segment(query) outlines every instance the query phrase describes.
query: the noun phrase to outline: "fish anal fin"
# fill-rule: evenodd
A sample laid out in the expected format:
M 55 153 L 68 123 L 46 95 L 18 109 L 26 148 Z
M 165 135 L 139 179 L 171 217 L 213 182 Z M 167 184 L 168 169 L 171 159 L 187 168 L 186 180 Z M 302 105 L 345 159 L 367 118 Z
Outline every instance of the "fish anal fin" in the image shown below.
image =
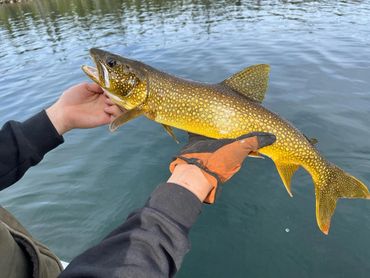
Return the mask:
M 261 155 L 258 151 L 254 151 L 250 152 L 248 156 L 254 158 L 264 159 L 265 157 Z
M 266 64 L 257 64 L 244 69 L 233 75 L 219 84 L 229 87 L 235 91 L 248 98 L 261 103 L 263 100 L 268 87 L 269 76 L 270 66 Z
M 291 180 L 294 174 L 298 169 L 300 166 L 295 164 L 291 164 L 287 162 L 279 161 L 274 161 L 279 174 L 288 193 L 292 198 L 293 196 L 291 190 Z
M 177 144 L 179 144 L 179 141 L 173 131 L 172 127 L 164 124 L 162 124 L 163 127 L 168 134 L 174 139 Z
M 139 108 L 136 107 L 135 109 L 129 110 L 125 112 L 121 115 L 119 116 L 111 122 L 109 128 L 111 132 L 113 132 L 119 128 L 117 127 L 119 127 L 131 120 L 132 120 L 142 115 L 143 113 L 143 111 Z

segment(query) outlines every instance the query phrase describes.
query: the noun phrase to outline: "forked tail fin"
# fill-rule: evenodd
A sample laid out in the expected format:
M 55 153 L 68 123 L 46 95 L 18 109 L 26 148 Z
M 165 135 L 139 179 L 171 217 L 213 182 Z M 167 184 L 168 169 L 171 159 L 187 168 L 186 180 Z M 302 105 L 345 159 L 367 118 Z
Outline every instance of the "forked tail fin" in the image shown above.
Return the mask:
M 326 236 L 329 232 L 331 218 L 335 209 L 337 200 L 340 198 L 365 198 L 370 199 L 370 194 L 368 188 L 360 181 L 354 177 L 346 173 L 338 167 L 332 164 L 328 164 L 322 174 L 314 176 L 314 180 L 316 199 L 316 217 L 319 228 Z

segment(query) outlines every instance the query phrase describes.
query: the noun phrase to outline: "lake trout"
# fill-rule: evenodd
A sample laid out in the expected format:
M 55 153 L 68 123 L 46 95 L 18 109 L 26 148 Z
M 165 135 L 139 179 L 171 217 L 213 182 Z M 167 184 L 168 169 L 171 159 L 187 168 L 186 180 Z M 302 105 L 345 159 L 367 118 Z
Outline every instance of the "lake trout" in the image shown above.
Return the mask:
M 325 159 L 314 146 L 315 140 L 309 139 L 290 123 L 276 114 L 268 110 L 261 105 L 267 89 L 270 69 L 268 65 L 262 64 L 249 67 L 216 84 L 209 84 L 187 80 L 167 74 L 141 62 L 129 59 L 101 50 L 92 48 L 90 54 L 97 67 L 83 66 L 83 71 L 94 81 L 102 87 L 113 102 L 128 111 L 113 121 L 109 127 L 112 131 L 129 121 L 139 116 L 144 115 L 149 119 L 162 124 L 165 130 L 176 140 L 172 127 L 213 138 L 234 138 L 252 132 L 267 132 L 276 135 L 276 141 L 273 145 L 262 148 L 259 152 L 273 160 L 289 195 L 292 196 L 291 185 L 291 178 L 299 167 L 303 167 L 311 176 L 315 187 L 317 224 L 322 232 L 327 235 L 329 231 L 331 218 L 339 198 L 363 198 L 370 199 L 370 194 L 367 187 L 359 180 Z

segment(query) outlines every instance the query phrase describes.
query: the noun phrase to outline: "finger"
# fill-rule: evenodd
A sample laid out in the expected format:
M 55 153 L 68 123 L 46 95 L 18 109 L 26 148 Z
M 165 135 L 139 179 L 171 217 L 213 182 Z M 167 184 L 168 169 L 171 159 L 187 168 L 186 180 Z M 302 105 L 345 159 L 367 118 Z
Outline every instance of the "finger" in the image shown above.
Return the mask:
M 119 107 L 115 105 L 110 105 L 112 106 L 107 106 L 104 108 L 104 112 L 112 116 L 117 117 L 123 114 L 124 113 Z
M 259 145 L 258 137 L 256 136 L 251 137 L 247 138 L 234 142 L 232 145 L 238 146 L 235 148 L 239 148 L 245 151 L 249 154 L 250 152 L 255 151 L 258 149 Z
M 104 92 L 103 90 L 98 84 L 94 83 L 87 83 L 86 87 L 90 92 L 102 94 Z
M 272 134 L 266 134 L 262 135 L 258 135 L 257 137 L 258 141 L 258 148 L 264 148 L 262 147 L 268 146 L 272 144 L 276 141 L 276 136 Z
M 112 105 L 110 106 L 108 106 L 104 107 L 104 112 L 105 112 L 111 115 L 117 114 L 119 113 L 119 109 L 116 106 Z
M 104 125 L 109 124 L 111 121 L 111 116 L 109 114 L 105 114 L 102 118 L 101 120 L 101 124 Z
M 211 157 L 207 163 L 217 164 L 221 161 L 223 165 L 230 165 L 227 167 L 231 167 L 233 165 L 241 165 L 246 157 L 248 156 L 250 152 L 256 150 L 258 147 L 258 140 L 256 136 L 254 136 L 227 144 L 223 146 L 213 153 Z
M 247 138 L 235 141 L 231 141 L 231 143 L 225 144 L 214 153 L 216 156 L 221 158 L 240 163 L 247 157 L 250 152 L 255 151 L 259 148 L 259 141 L 258 136 L 254 136 L 252 137 L 247 137 Z M 222 140 L 217 140 L 220 141 L 226 140 L 224 139 Z
M 248 134 L 241 136 L 237 138 L 239 142 L 244 143 L 248 143 L 253 149 L 254 150 L 273 144 L 276 140 L 276 136 L 270 133 L 264 132 L 253 132 Z M 250 140 L 255 137 L 256 137 L 256 141 L 248 141 Z
M 197 134 L 189 132 L 188 133 L 188 141 L 189 143 L 193 143 L 197 141 L 204 140 L 214 140 L 214 139 Z
M 117 105 L 117 107 L 122 111 L 120 112 L 124 112 L 124 113 L 128 111 L 128 110 L 122 107 Z
M 106 97 L 104 101 L 106 104 L 110 105 L 114 105 L 114 104 L 110 98 L 108 97 Z

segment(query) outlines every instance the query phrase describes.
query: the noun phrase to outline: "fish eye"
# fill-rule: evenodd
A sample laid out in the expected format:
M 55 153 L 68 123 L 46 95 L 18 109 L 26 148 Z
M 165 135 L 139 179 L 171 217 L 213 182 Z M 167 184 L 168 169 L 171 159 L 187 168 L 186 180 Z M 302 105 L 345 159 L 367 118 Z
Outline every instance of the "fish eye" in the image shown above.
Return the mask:
M 116 60 L 115 60 L 112 58 L 108 58 L 106 61 L 107 65 L 112 68 L 116 65 Z

